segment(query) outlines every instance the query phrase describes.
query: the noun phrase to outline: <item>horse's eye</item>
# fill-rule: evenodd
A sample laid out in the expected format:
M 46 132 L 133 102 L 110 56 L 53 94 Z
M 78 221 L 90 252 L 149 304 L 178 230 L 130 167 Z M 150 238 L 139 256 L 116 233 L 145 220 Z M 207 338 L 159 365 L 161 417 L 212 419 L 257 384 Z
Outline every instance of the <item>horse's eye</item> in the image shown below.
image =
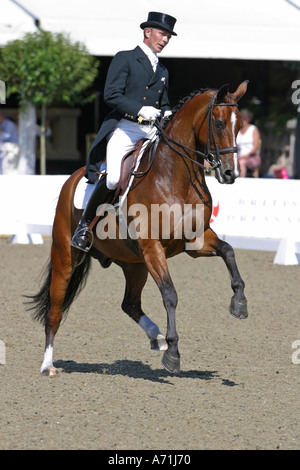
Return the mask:
M 225 121 L 220 120 L 216 120 L 215 123 L 215 127 L 220 130 L 221 130 L 225 129 L 226 123 Z

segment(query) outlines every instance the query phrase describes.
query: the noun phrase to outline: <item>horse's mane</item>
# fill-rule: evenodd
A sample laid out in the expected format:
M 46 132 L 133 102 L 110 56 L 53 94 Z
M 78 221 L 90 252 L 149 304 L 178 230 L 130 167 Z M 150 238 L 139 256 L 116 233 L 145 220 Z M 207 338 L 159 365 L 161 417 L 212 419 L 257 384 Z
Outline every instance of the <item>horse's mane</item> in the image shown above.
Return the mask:
M 180 99 L 178 103 L 172 108 L 172 114 L 169 119 L 166 119 L 164 123 L 164 128 L 168 123 L 168 122 L 172 120 L 175 116 L 176 114 L 188 100 L 191 100 L 195 96 L 199 94 L 202 94 L 208 91 L 212 91 L 211 90 L 210 88 L 202 88 L 204 89 L 195 90 L 185 97 Z

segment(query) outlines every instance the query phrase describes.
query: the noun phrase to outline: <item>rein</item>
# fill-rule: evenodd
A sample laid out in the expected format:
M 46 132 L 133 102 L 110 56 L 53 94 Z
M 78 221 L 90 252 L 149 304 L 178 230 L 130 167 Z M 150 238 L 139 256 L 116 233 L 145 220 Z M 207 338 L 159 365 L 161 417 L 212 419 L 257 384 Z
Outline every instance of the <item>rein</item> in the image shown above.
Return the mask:
M 206 118 L 208 117 L 207 136 L 207 152 L 205 153 L 191 148 L 176 141 L 166 134 L 161 125 L 155 122 L 155 125 L 169 147 L 181 156 L 191 161 L 203 169 L 207 171 L 207 167 L 196 160 L 196 161 L 188 155 L 186 151 L 190 151 L 207 160 L 210 165 L 209 171 L 210 170 L 218 168 L 221 164 L 220 155 L 228 153 L 237 153 L 237 147 L 228 147 L 220 149 L 216 142 L 214 130 L 212 123 L 213 109 L 218 106 L 238 106 L 237 104 L 225 103 L 215 103 L 216 96 L 219 92 L 219 90 L 214 93 L 209 105 L 196 134 L 199 143 L 199 134 Z M 177 146 L 186 152 L 184 154 L 172 146 L 171 143 Z M 212 134 L 214 149 L 211 148 L 210 134 Z

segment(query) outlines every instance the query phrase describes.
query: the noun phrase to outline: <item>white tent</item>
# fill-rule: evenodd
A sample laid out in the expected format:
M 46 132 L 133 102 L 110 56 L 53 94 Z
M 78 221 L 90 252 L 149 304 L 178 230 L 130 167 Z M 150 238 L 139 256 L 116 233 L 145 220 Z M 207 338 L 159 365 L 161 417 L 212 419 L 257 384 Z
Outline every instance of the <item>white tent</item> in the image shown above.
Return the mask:
M 19 4 L 20 15 L 27 11 L 28 27 L 34 27 L 33 18 L 37 17 L 41 28 L 55 32 L 65 32 L 70 34 L 71 38 L 84 42 L 91 53 L 100 56 L 113 56 L 117 51 L 132 48 L 142 39 L 142 33 L 139 27 L 140 23 L 146 20 L 149 11 L 162 11 L 176 17 L 177 21 L 175 27 L 178 37 L 172 39 L 168 47 L 163 52 L 161 56 L 179 58 L 213 58 L 263 60 L 300 60 L 300 0 L 164 0 L 163 2 L 155 0 L 110 0 L 106 2 L 99 0 L 0 0 L 6 14 L 1 13 L 0 44 L 3 44 L 4 18 L 6 23 L 18 24 L 11 8 Z M 18 27 L 11 28 L 10 39 L 15 31 L 17 37 L 26 26 L 19 21 Z M 10 3 L 10 9 L 6 10 Z
M 17 4 L 10 0 L 0 0 L 0 45 L 5 45 L 9 41 L 10 41 L 22 38 L 25 33 L 29 32 L 33 32 L 37 30 L 34 19 L 31 15 L 27 13 L 21 8 Z

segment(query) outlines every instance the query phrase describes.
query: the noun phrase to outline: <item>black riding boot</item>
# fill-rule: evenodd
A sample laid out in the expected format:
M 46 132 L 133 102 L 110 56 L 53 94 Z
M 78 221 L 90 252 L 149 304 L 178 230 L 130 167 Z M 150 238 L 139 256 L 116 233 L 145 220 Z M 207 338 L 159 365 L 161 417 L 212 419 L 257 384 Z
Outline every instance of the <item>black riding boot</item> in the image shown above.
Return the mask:
M 74 247 L 85 252 L 88 252 L 92 244 L 89 240 L 88 236 L 90 232 L 88 228 L 91 223 L 96 215 L 96 212 L 99 205 L 108 202 L 112 199 L 114 192 L 113 190 L 109 190 L 106 185 L 106 177 L 105 177 L 99 181 L 90 197 L 86 208 L 83 213 L 70 244 Z

